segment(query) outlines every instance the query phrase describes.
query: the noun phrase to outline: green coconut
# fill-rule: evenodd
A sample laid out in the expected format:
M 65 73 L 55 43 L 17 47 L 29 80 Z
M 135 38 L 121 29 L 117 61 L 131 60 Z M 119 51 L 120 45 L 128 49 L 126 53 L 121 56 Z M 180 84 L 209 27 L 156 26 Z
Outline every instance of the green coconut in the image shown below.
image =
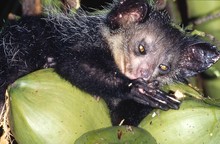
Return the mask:
M 10 110 L 9 118 L 9 122 L 12 133 L 18 143 L 23 144 L 66 144 L 73 143 L 80 136 L 86 132 L 97 129 L 111 126 L 111 123 L 108 109 L 105 103 L 102 99 L 97 99 L 73 86 L 69 83 L 61 78 L 51 69 L 44 69 L 32 73 L 19 79 L 11 85 L 10 85 L 8 89 Z
M 76 140 L 75 144 L 157 144 L 155 139 L 152 137 L 150 133 L 140 128 L 128 126 L 116 126 L 114 127 L 104 128 L 92 131 L 89 132 L 83 135 L 78 139 Z
M 216 144 L 220 142 L 220 107 L 212 105 L 206 104 L 203 100 L 190 99 L 188 100 L 184 100 L 179 110 L 168 110 L 170 111 L 155 110 L 151 113 L 140 123 L 139 127 L 140 127 L 150 132 L 155 139 L 156 139 L 159 144 L 172 144 L 176 143 L 181 144 Z

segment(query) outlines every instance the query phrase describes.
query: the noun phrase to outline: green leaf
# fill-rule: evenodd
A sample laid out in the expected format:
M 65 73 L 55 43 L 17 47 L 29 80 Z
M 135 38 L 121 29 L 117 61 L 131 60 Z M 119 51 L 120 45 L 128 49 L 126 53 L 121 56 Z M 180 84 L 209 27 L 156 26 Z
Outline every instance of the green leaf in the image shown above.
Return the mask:
M 172 84 L 166 85 L 164 86 L 163 89 L 164 90 L 168 92 L 171 91 L 175 92 L 177 91 L 181 92 L 184 96 L 194 97 L 198 99 L 202 99 L 203 97 L 200 92 L 191 86 L 185 84 L 183 83 L 177 82 Z
M 220 107 L 220 99 L 206 98 L 202 100 L 208 104 L 213 105 Z
M 210 98 L 220 99 L 220 78 L 216 78 L 214 79 L 205 79 L 204 82 L 204 86 L 206 90 L 205 91 L 207 96 L 212 97 Z

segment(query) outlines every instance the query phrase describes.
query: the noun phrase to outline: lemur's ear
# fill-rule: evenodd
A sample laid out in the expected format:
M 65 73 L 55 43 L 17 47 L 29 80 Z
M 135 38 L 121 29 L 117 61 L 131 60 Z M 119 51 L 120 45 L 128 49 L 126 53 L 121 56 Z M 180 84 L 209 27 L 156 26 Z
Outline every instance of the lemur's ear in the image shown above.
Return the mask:
M 216 46 L 211 45 L 210 43 L 200 42 L 198 43 L 192 44 L 188 46 L 182 51 L 182 55 L 179 62 L 178 69 L 181 76 L 182 77 L 189 77 L 197 74 L 204 71 L 214 64 L 220 57 L 220 53 L 217 49 Z
M 115 29 L 128 27 L 132 24 L 142 22 L 145 18 L 147 14 L 148 10 L 148 6 L 145 0 L 120 0 L 118 4 L 111 10 L 107 16 L 106 22 L 110 28 L 110 29 L 114 30 Z

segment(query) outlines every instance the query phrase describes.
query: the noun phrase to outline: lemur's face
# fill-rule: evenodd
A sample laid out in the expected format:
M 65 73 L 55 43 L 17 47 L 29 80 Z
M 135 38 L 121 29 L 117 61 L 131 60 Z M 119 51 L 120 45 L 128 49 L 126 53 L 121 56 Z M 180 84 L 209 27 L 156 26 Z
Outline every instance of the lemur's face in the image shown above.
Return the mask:
M 180 46 L 170 43 L 170 36 L 168 35 L 162 30 L 161 25 L 155 24 L 155 20 L 154 23 L 145 23 L 140 26 L 135 26 L 133 30 L 129 31 L 126 35 L 130 35 L 127 39 L 127 45 L 125 44 L 127 48 L 125 48 L 126 52 L 125 68 L 124 72 L 126 76 L 132 79 L 142 78 L 146 80 L 150 80 L 154 79 L 170 77 L 172 74 L 173 69 L 175 69 L 180 53 Z M 176 38 L 176 41 L 180 39 Z M 165 79 L 168 81 L 170 79 Z M 174 42 L 177 43 L 179 42 Z
M 122 0 L 118 6 L 111 10 L 106 19 L 107 27 L 103 32 L 103 34 L 108 42 L 116 64 L 122 73 L 131 79 L 143 78 L 147 81 L 152 80 L 157 80 L 161 83 L 166 83 L 175 79 L 183 79 L 187 77 L 192 76 L 203 71 L 209 67 L 219 59 L 219 52 L 210 44 L 205 42 L 198 37 L 190 36 L 174 26 L 170 20 L 168 15 L 160 11 L 155 11 L 154 8 L 147 4 L 142 0 L 135 2 L 131 0 Z M 125 7 L 129 7 L 129 9 L 125 9 Z
M 156 80 L 160 81 L 161 84 L 168 83 L 176 79 L 183 79 L 187 77 L 192 76 L 203 71 L 209 67 L 219 59 L 220 55 L 215 46 L 212 45 L 203 41 L 197 37 L 189 36 L 189 34 L 184 33 L 170 24 L 164 23 L 159 19 L 153 18 L 143 23 L 135 25 L 125 32 L 124 49 L 125 58 L 124 63 L 124 74 L 131 79 L 143 78 L 147 81 Z

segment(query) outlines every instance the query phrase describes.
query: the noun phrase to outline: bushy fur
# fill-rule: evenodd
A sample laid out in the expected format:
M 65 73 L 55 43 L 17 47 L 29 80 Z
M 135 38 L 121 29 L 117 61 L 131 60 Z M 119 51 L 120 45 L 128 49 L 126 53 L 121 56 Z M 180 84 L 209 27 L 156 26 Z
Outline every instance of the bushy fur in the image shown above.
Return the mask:
M 151 7 L 141 0 L 136 1 L 132 0 L 128 0 L 117 4 L 109 13 L 97 15 L 80 14 L 81 11 L 74 15 L 69 15 L 59 14 L 46 16 L 24 17 L 18 21 L 12 23 L 8 26 L 4 28 L 0 36 L 0 72 L 1 100 L 7 86 L 18 78 L 33 71 L 47 67 L 54 67 L 55 71 L 74 85 L 91 94 L 97 96 L 104 98 L 111 110 L 112 120 L 113 124 L 117 124 L 123 119 L 125 119 L 125 124 L 137 125 L 142 118 L 153 108 L 160 108 L 166 110 L 170 108 L 177 109 L 180 102 L 166 93 L 160 91 L 158 85 L 166 83 L 175 80 L 180 80 L 193 75 L 208 67 L 218 59 L 219 55 L 216 49 L 208 49 L 213 46 L 204 42 L 198 38 L 189 37 L 172 26 L 168 16 L 162 12 L 156 11 Z M 207 51 L 210 61 L 209 65 L 202 62 L 205 57 L 195 53 L 191 55 L 185 54 L 192 48 L 197 48 L 201 51 Z M 165 72 L 158 68 L 161 63 L 169 66 L 169 70 Z M 193 62 L 194 59 L 199 59 L 198 63 L 203 63 L 195 67 L 189 66 L 187 62 L 198 64 Z M 145 49 L 147 53 L 141 54 L 138 49 L 141 44 Z M 190 56 L 190 61 L 185 60 L 186 56 Z M 53 64 L 50 65 L 51 58 Z M 124 8 L 128 6 L 129 10 Z

